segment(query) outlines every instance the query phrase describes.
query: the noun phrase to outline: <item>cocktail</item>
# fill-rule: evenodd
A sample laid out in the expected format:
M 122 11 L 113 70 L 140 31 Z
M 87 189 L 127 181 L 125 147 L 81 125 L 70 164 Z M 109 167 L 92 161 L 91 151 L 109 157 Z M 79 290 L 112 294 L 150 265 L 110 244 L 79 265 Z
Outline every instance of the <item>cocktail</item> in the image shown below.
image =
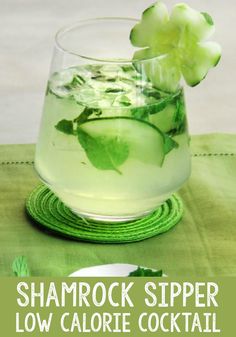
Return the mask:
M 190 175 L 190 160 L 189 141 L 183 88 L 180 81 L 182 72 L 188 84 L 194 85 L 202 79 L 215 60 L 203 66 L 194 73 L 182 58 L 188 58 L 183 51 L 190 38 L 176 29 L 178 21 L 178 12 L 182 10 L 176 7 L 176 26 L 167 17 L 165 4 L 158 3 L 144 12 L 141 23 L 131 19 L 106 18 L 82 21 L 57 33 L 55 52 L 45 98 L 45 103 L 35 161 L 36 170 L 43 181 L 72 211 L 82 216 L 108 222 L 125 221 L 141 217 L 153 211 L 181 187 Z M 200 61 L 205 59 L 206 48 L 199 53 Z M 134 46 L 145 48 L 134 52 Z M 204 15 L 202 15 L 204 25 L 208 24 Z M 153 28 L 159 40 L 154 40 Z M 151 24 L 155 18 L 156 26 Z M 178 46 L 172 43 L 178 40 Z M 217 53 L 213 51 L 215 59 Z

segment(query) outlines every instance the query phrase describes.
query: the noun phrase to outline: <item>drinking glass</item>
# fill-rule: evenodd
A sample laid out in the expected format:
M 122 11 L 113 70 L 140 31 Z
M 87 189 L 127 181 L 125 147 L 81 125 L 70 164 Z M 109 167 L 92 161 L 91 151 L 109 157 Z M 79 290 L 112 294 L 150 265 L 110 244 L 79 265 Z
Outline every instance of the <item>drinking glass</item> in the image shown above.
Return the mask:
M 172 67 L 162 67 L 169 55 L 164 55 L 137 60 L 133 56 L 135 51 L 129 40 L 129 32 L 137 20 L 124 18 L 99 18 L 79 22 L 58 32 L 56 36 L 54 51 L 46 94 L 38 142 L 36 148 L 35 167 L 40 178 L 72 211 L 81 216 L 107 222 L 126 221 L 138 218 L 152 212 L 180 188 L 190 175 L 190 163 L 189 140 L 183 90 L 181 86 L 170 92 L 163 90 L 163 81 L 172 77 Z

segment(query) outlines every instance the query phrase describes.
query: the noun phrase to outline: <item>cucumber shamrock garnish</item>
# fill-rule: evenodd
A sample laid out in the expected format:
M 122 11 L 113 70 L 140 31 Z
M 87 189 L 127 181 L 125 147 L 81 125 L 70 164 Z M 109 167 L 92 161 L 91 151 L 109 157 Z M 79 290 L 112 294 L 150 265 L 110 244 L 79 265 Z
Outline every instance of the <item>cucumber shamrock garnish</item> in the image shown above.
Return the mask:
M 217 65 L 221 57 L 221 48 L 219 44 L 215 42 L 210 42 L 206 40 L 213 35 L 215 29 L 214 22 L 209 14 L 192 9 L 188 5 L 183 3 L 175 5 L 170 15 L 166 6 L 163 2 L 157 2 L 143 12 L 141 21 L 134 26 L 130 34 L 130 39 L 133 46 L 143 48 L 135 52 L 133 58 L 134 62 L 140 60 L 145 60 L 143 63 L 143 70 L 150 81 L 157 87 L 165 91 L 172 92 L 177 90 L 182 76 L 185 80 L 187 84 L 193 87 L 200 83 L 206 76 L 209 70 Z

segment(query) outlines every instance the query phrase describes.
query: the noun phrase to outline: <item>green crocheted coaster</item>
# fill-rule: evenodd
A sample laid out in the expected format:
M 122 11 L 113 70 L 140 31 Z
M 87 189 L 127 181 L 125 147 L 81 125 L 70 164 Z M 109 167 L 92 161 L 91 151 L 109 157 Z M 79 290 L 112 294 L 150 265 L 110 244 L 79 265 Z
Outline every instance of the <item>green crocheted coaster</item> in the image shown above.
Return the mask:
M 78 216 L 73 213 L 44 185 L 39 185 L 30 194 L 26 203 L 26 208 L 29 215 L 40 225 L 49 230 L 73 239 L 92 242 L 105 243 L 125 243 L 139 241 L 149 238 L 167 231 L 179 222 L 183 213 L 183 206 L 180 198 L 174 195 L 152 213 L 140 219 L 124 223 L 115 223 L 109 224 L 86 219 Z

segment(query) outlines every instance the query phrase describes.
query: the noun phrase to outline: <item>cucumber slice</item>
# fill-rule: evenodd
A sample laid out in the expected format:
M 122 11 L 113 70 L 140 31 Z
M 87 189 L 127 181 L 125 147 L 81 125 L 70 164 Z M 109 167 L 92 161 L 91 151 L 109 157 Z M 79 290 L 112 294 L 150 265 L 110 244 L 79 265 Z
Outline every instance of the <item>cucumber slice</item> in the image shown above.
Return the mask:
M 171 53 L 163 55 L 158 55 L 155 49 L 147 48 L 145 49 L 136 51 L 134 55 L 134 64 L 136 64 L 137 70 L 141 72 L 144 71 L 147 77 L 155 87 L 161 90 L 168 92 L 175 92 L 178 90 L 181 77 L 181 73 L 180 71 L 178 62 L 176 62 L 177 58 L 175 51 Z M 139 67 L 137 60 L 146 60 L 141 63 L 143 67 Z
M 179 84 L 182 74 L 186 82 L 191 86 L 195 86 L 205 77 L 209 69 L 217 65 L 220 59 L 221 54 L 221 50 L 218 44 L 211 42 L 202 42 L 213 34 L 215 30 L 214 22 L 208 13 L 196 11 L 185 4 L 179 4 L 175 6 L 169 19 L 165 5 L 159 2 L 144 12 L 140 23 L 136 24 L 132 30 L 130 36 L 131 43 L 135 46 L 140 47 L 145 47 L 145 49 L 136 51 L 133 58 L 135 67 L 138 71 L 145 74 L 155 87 L 168 92 L 174 92 L 179 88 Z
M 182 3 L 183 4 L 178 4 L 174 6 L 173 10 L 170 17 L 170 21 L 180 30 L 182 34 L 186 34 L 187 36 L 185 38 L 197 41 L 201 40 L 206 39 L 213 35 L 215 31 L 214 23 L 212 19 L 209 14 L 200 12 L 190 7 L 186 4 Z
M 159 2 L 146 9 L 144 12 L 143 11 L 141 22 L 135 25 L 130 34 L 130 39 L 133 45 L 137 47 L 142 47 L 153 46 L 157 44 L 156 38 L 159 33 L 163 30 L 163 26 L 168 22 L 169 16 L 167 8 L 165 4 L 161 2 Z M 164 41 L 159 41 L 162 42 Z
M 149 121 L 161 130 L 161 131 L 166 133 L 173 129 L 174 127 L 175 122 L 176 106 L 175 104 L 171 104 L 166 107 L 166 108 L 159 112 L 155 114 L 150 115 L 149 117 Z
M 206 76 L 210 68 L 215 67 L 218 63 L 221 57 L 221 48 L 218 43 L 212 42 L 206 42 L 202 43 L 199 43 L 191 47 L 191 49 L 187 50 L 185 55 L 183 55 L 183 60 L 181 68 L 184 77 L 187 84 L 191 86 L 195 86 L 201 82 Z
M 144 121 L 135 119 L 128 117 L 111 117 L 109 118 L 100 118 L 87 120 L 87 121 L 79 126 L 79 133 L 80 130 L 96 140 L 105 140 L 106 144 L 112 143 L 115 153 L 117 153 L 114 140 L 119 143 L 120 141 L 127 145 L 129 154 L 127 158 L 132 158 L 142 162 L 154 165 L 161 166 L 163 162 L 165 154 L 165 138 L 161 131 L 156 127 Z M 85 150 L 90 161 L 94 164 L 91 159 L 91 153 L 93 150 L 88 148 L 80 138 L 80 134 L 78 134 L 79 140 L 82 146 Z M 102 158 L 96 158 L 96 167 L 100 168 L 97 161 L 102 161 Z M 109 153 L 109 157 L 116 157 L 116 155 Z M 112 159 L 113 163 L 114 159 Z

